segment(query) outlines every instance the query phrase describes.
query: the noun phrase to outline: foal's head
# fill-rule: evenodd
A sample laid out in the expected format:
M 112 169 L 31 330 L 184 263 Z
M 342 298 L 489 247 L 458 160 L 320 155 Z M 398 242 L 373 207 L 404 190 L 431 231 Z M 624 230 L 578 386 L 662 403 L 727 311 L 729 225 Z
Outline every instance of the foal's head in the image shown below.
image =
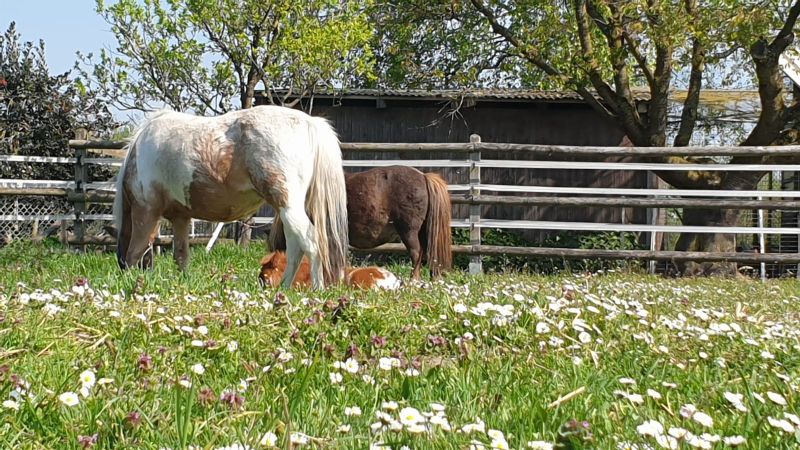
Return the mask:
M 280 285 L 287 266 L 287 258 L 285 252 L 281 251 L 277 251 L 266 255 L 261 261 L 262 268 L 259 277 L 259 281 L 262 286 L 269 286 L 276 287 Z M 306 287 L 311 285 L 310 265 L 307 257 L 303 257 L 292 284 L 293 287 Z
M 287 259 L 284 252 L 274 252 L 266 255 L 261 261 L 261 271 L 259 275 L 259 281 L 262 286 L 278 286 L 280 283 L 286 268 L 287 263 Z

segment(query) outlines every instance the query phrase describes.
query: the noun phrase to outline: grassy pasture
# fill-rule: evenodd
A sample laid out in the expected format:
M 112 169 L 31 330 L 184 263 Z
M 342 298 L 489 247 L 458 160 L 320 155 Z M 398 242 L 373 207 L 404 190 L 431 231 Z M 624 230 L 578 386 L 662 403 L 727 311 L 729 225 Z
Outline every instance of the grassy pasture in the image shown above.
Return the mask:
M 607 449 L 684 448 L 796 448 L 800 443 L 800 285 L 795 281 L 664 279 L 636 274 L 488 275 L 474 278 L 455 271 L 441 281 L 407 286 L 399 292 L 358 292 L 339 287 L 320 292 L 261 290 L 255 280 L 263 247 L 219 247 L 209 254 L 196 250 L 188 273 L 179 273 L 167 255 L 157 257 L 154 272 L 119 272 L 111 254 L 76 255 L 59 248 L 28 244 L 0 250 L 0 448 L 315 448 L 338 449 L 594 448 Z M 390 268 L 407 277 L 409 267 Z

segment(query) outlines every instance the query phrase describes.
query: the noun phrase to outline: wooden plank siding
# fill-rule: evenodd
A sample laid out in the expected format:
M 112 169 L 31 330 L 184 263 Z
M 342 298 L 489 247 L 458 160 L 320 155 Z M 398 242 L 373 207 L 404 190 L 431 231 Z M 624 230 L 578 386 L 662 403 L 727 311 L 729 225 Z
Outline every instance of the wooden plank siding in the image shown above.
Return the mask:
M 603 119 L 586 104 L 574 100 L 562 101 L 527 99 L 480 99 L 464 104 L 455 113 L 451 102 L 445 99 L 428 99 L 393 97 L 349 99 L 346 94 L 341 97 L 316 97 L 311 114 L 329 118 L 343 142 L 402 142 L 417 143 L 468 142 L 471 134 L 480 134 L 482 142 L 539 144 L 619 146 L 625 137 L 622 131 L 614 122 Z M 647 172 L 586 170 L 545 170 L 482 168 L 482 180 L 484 184 L 538 185 L 546 186 L 646 188 Z M 523 208 L 507 205 L 483 206 L 482 218 L 491 219 L 542 220 L 619 223 L 647 223 L 646 208 L 615 208 L 540 206 Z M 374 154 L 348 151 L 344 155 L 345 159 L 465 159 L 464 155 L 442 153 L 428 154 L 423 152 Z M 440 172 L 450 184 L 467 184 L 469 168 L 430 168 L 422 170 Z M 531 160 L 536 157 L 525 152 L 511 152 L 510 159 L 507 151 L 484 151 L 480 158 Z M 542 240 L 553 232 L 529 230 L 521 232 L 531 239 Z M 468 205 L 454 205 L 454 218 L 467 218 Z M 627 161 L 618 156 L 596 160 Z M 352 172 L 366 169 L 346 168 Z M 554 160 L 569 160 L 563 157 Z

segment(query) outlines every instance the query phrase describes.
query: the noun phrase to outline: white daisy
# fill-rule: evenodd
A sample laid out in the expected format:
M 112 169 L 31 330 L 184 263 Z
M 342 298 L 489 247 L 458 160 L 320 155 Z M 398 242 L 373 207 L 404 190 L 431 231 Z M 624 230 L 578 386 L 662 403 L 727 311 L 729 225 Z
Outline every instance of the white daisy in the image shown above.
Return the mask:
M 780 394 L 775 392 L 769 391 L 767 393 L 767 397 L 773 402 L 777 404 L 782 406 L 786 406 L 787 402 L 784 397 Z
M 262 437 L 259 442 L 260 445 L 266 447 L 276 447 L 277 445 L 278 439 L 275 433 L 271 432 L 266 432 Z
M 738 446 L 746 442 L 746 438 L 742 436 L 736 435 L 738 436 L 728 436 L 723 438 L 723 442 L 727 445 L 730 446 Z
M 344 369 L 348 372 L 352 374 L 358 373 L 360 366 L 358 362 L 358 361 L 352 358 L 348 358 L 345 362 L 344 367 Z
M 92 370 L 88 369 L 84 371 L 79 375 L 82 386 L 88 389 L 92 388 L 95 385 L 96 381 L 95 373 Z
M 692 417 L 693 420 L 705 427 L 709 428 L 713 426 L 713 419 L 707 414 L 698 410 Z
M 401 409 L 399 413 L 399 419 L 402 424 L 408 426 L 416 424 L 424 421 L 425 419 L 417 409 L 412 407 L 406 407 Z
M 4 408 L 13 410 L 18 411 L 20 406 L 19 403 L 13 400 L 6 400 L 2 402 L 3 409 Z
M 61 394 L 58 397 L 59 401 L 63 404 L 69 407 L 72 407 L 79 404 L 79 398 L 77 394 L 73 392 L 69 391 Z
M 637 431 L 640 435 L 647 436 L 652 436 L 654 437 L 663 434 L 664 430 L 663 426 L 660 422 L 653 420 L 648 420 L 643 423 L 637 427 Z

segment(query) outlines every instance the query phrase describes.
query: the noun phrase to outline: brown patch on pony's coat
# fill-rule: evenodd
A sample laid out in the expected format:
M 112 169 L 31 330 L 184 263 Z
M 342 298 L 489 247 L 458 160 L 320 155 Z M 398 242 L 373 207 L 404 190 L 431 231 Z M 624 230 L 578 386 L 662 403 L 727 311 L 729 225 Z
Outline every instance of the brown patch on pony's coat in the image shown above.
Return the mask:
M 288 189 L 285 176 L 281 171 L 264 161 L 260 161 L 261 170 L 257 173 L 250 173 L 250 181 L 254 187 L 276 211 L 284 207 L 288 204 Z M 248 146 L 259 146 L 267 139 L 258 132 L 258 123 L 253 123 L 253 119 L 249 117 L 244 117 L 239 122 L 239 131 L 242 137 L 242 142 L 240 146 L 237 150 L 241 151 Z M 294 125 L 298 125 L 299 121 L 296 117 L 291 117 L 286 120 Z
M 254 184 L 259 192 L 263 195 L 266 200 L 276 211 L 288 204 L 288 191 L 286 185 L 286 179 L 283 173 L 282 173 L 269 166 L 264 168 L 263 173 L 264 179 L 269 180 L 265 189 L 259 185 L 254 180 Z
M 258 174 L 248 172 L 245 148 L 247 142 L 237 145 L 223 136 L 213 136 L 209 134 L 197 139 L 195 144 L 199 162 L 188 191 L 189 207 L 177 204 L 168 205 L 165 217 L 193 217 L 211 221 L 230 221 L 253 215 L 265 202 L 277 210 L 287 205 L 288 195 L 285 176 L 278 169 L 264 164 Z M 249 129 L 245 123 L 240 132 Z
M 357 288 L 367 290 L 374 288 L 389 276 L 395 276 L 384 269 L 374 266 L 369 267 L 347 268 L 345 280 L 346 285 Z M 287 262 L 287 258 L 284 252 L 278 251 L 266 255 L 261 261 L 262 266 L 259 276 L 259 280 L 262 285 L 266 285 L 274 287 L 279 286 L 285 271 Z M 307 288 L 311 286 L 310 265 L 309 261 L 307 257 L 303 258 L 291 286 L 297 288 Z
M 228 180 L 231 169 L 234 152 L 234 146 L 231 142 L 220 139 L 210 134 L 201 135 L 197 140 L 196 151 L 200 164 L 198 168 L 205 176 L 215 181 L 219 184 L 225 184 Z
M 271 203 L 275 200 L 266 196 L 259 189 L 253 190 L 252 183 L 243 183 L 242 180 L 249 180 L 250 178 L 244 157 L 235 153 L 242 151 L 231 143 L 221 144 L 217 142 L 223 149 L 218 155 L 212 155 L 214 139 L 208 138 L 201 144 L 206 146 L 201 155 L 201 164 L 195 172 L 189 188 L 189 208 L 176 203 L 169 205 L 164 217 L 179 216 L 192 217 L 212 221 L 228 222 L 252 215 L 267 201 Z

